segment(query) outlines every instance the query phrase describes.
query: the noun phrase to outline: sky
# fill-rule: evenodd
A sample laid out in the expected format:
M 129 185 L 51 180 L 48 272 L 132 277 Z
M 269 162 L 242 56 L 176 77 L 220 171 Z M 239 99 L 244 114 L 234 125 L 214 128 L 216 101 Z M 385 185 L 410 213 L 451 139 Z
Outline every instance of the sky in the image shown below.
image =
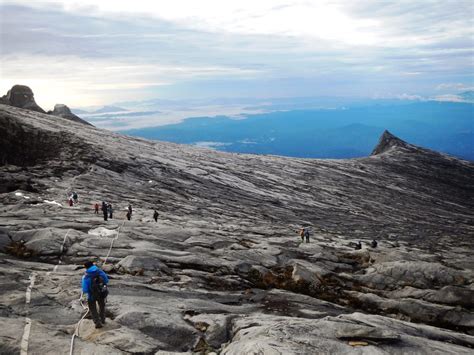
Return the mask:
M 317 97 L 321 96 L 416 99 L 422 97 L 435 97 L 448 100 L 457 98 L 456 94 L 474 88 L 474 1 L 454 0 L 450 1 L 418 0 L 311 1 L 305 0 L 175 0 L 171 1 L 151 0 L 12 1 L 0 0 L 0 89 L 3 94 L 14 84 L 28 85 L 33 89 L 37 103 L 48 110 L 56 103 L 64 103 L 72 107 L 83 107 L 121 102 L 155 99 L 266 98 Z

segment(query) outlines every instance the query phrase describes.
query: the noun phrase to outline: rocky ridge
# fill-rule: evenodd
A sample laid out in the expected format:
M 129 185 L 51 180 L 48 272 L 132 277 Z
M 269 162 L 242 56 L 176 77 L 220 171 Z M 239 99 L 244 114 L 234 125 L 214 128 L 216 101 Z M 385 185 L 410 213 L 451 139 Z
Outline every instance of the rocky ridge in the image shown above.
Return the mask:
M 22 85 L 14 85 L 4 96 L 0 97 L 0 104 L 9 105 L 15 107 L 26 109 L 34 111 L 41 113 L 46 113 L 35 101 L 33 91 L 28 86 Z M 91 125 L 90 123 L 82 119 L 73 113 L 71 111 L 68 106 L 61 104 L 56 104 L 52 111 L 48 111 L 47 114 L 63 118 L 80 123 Z
M 60 117 L 80 123 L 91 125 L 90 123 L 82 119 L 73 113 L 71 111 L 68 106 L 67 106 L 63 104 L 56 104 L 53 110 L 52 111 L 48 111 L 48 115 L 49 114 Z
M 187 353 L 255 354 L 420 353 L 471 354 L 474 342 L 472 235 L 474 231 L 474 164 L 408 144 L 386 132 L 371 157 L 347 160 L 318 160 L 234 154 L 128 137 L 10 106 L 0 105 L 0 228 L 0 276 L 3 291 L 0 296 L 1 323 L 9 326 L 0 336 L 0 353 L 18 353 L 29 320 L 28 352 L 35 355 L 68 351 L 73 331 L 84 312 L 78 301 L 82 262 L 94 257 L 100 265 L 111 250 L 104 268 L 111 274 L 107 326 L 97 331 L 88 318 L 80 323 L 79 334 L 74 344 L 75 353 L 115 354 L 126 353 L 144 354 Z M 115 218 L 106 222 L 93 213 L 92 204 L 105 199 L 115 205 Z M 296 231 L 301 225 L 311 228 L 311 243 L 301 243 Z M 66 208 L 65 199 L 71 190 L 78 191 L 80 204 Z M 125 209 L 129 202 L 134 206 L 132 221 L 125 220 Z M 161 213 L 157 224 L 151 219 L 154 207 Z M 362 250 L 355 250 L 350 242 L 362 241 Z M 372 238 L 380 241 L 376 249 L 368 247 Z M 32 295 L 25 302 L 25 291 L 29 289 Z
M 30 110 L 42 113 L 46 113 L 35 101 L 33 92 L 28 86 L 20 85 L 14 85 L 4 96 L 0 97 L 0 103 Z

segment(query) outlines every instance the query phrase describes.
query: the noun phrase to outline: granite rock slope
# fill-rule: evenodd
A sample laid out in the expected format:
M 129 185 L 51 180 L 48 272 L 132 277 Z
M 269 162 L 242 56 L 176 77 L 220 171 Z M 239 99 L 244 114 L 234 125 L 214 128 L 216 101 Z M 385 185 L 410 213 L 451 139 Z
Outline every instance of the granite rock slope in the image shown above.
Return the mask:
M 111 280 L 106 327 L 96 330 L 89 318 L 80 323 L 74 353 L 118 354 L 211 353 L 235 354 L 440 353 L 455 354 L 472 353 L 474 345 L 473 300 L 474 164 L 408 144 L 386 132 L 371 157 L 347 160 L 318 160 L 234 154 L 123 136 L 88 126 L 0 104 L 0 281 L 0 316 L 9 329 L 0 335 L 0 353 L 19 352 L 26 323 L 29 318 L 28 353 L 35 354 L 69 352 L 71 336 L 84 311 L 79 302 L 82 262 L 93 258 L 109 272 Z M 110 201 L 115 209 L 114 217 L 106 222 L 92 211 L 94 202 Z M 311 243 L 302 243 L 296 231 L 303 225 L 311 230 Z M 65 204 L 70 191 L 77 191 L 80 203 L 71 208 Z M 131 222 L 124 217 L 129 202 L 134 207 Z M 353 242 L 362 241 L 362 249 L 354 251 Z M 154 208 L 160 213 L 157 224 L 152 217 Z M 375 249 L 369 245 L 374 238 L 379 242 Z

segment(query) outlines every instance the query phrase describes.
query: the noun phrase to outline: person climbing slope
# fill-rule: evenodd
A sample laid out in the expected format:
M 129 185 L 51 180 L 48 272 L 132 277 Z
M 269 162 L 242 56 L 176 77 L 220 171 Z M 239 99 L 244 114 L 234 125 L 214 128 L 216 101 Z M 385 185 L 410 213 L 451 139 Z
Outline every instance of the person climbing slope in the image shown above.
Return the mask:
M 153 217 L 155 221 L 156 223 L 159 215 L 159 214 L 156 209 L 155 211 L 154 209 L 154 211 Z
M 300 228 L 299 233 L 299 234 L 301 238 L 302 243 L 304 242 L 304 238 L 305 228 Z
M 108 292 L 107 285 L 109 281 L 107 274 L 90 261 L 84 263 L 86 271 L 82 278 L 82 290 L 84 294 L 87 294 L 87 300 L 89 309 L 96 328 L 101 328 L 105 322 L 105 305 Z M 99 308 L 97 312 L 97 304 Z
M 72 197 L 75 204 L 79 203 L 78 202 L 78 196 L 77 192 L 73 192 L 73 193 Z
M 99 214 L 99 204 L 97 203 L 96 202 L 94 206 L 95 214 Z
M 304 231 L 304 236 L 306 240 L 306 243 L 309 243 L 310 237 L 310 233 L 308 229 L 306 228 Z
M 105 201 L 103 201 L 102 204 L 102 208 L 101 208 L 103 213 L 104 221 L 107 221 L 108 215 L 108 210 L 107 205 Z
M 113 217 L 113 208 L 111 203 L 109 203 L 107 207 L 108 207 L 109 218 L 112 219 Z

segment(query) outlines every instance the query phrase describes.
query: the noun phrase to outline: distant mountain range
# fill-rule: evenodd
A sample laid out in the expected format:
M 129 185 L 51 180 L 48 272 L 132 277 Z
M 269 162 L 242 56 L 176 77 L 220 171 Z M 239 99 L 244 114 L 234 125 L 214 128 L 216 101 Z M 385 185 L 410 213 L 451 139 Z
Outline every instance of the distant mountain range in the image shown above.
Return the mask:
M 474 160 L 474 105 L 470 103 L 426 101 L 401 105 L 378 105 L 337 109 L 317 109 L 281 111 L 247 116 L 245 119 L 234 119 L 226 116 L 190 118 L 178 124 L 123 131 L 122 133 L 151 139 L 204 146 L 223 151 L 247 153 L 266 154 L 312 158 L 350 158 L 368 156 L 381 133 L 386 128 L 405 140 L 466 159 Z M 466 92 L 466 98 L 473 96 L 473 92 Z

